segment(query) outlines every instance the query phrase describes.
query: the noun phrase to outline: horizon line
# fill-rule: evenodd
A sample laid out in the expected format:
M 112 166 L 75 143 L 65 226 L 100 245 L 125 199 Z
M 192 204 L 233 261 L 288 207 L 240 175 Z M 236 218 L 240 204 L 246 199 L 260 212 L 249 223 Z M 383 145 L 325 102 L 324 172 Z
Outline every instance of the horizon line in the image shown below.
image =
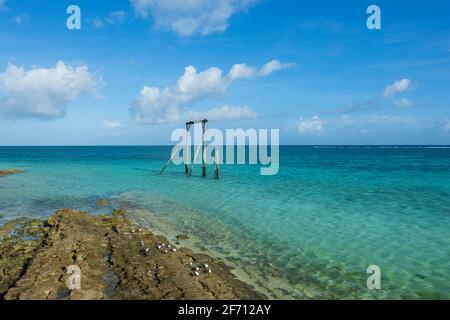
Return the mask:
M 315 146 L 324 147 L 329 147 L 340 146 L 344 147 L 349 146 L 371 146 L 375 147 L 384 146 L 402 146 L 406 147 L 423 146 L 446 147 L 450 147 L 450 144 L 280 144 L 279 147 L 317 147 Z M 146 145 L 134 144 L 112 145 L 108 145 L 103 145 L 0 145 L 0 148 L 25 147 L 172 147 L 176 145 L 162 144 L 150 144 Z M 222 145 L 222 147 L 232 146 L 251 146 L 245 143 L 245 145 Z M 268 146 L 272 146 L 269 143 Z M 256 145 L 251 145 L 252 146 Z

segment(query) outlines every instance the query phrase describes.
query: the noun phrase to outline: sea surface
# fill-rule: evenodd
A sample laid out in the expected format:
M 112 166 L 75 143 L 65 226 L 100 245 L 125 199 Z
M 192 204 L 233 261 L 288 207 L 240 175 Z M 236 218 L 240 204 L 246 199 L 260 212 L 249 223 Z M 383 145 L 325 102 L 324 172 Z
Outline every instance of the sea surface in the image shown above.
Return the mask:
M 0 178 L 0 224 L 18 217 L 45 217 L 62 207 L 78 208 L 95 214 L 108 213 L 115 207 L 128 207 L 133 218 L 165 234 L 188 233 L 191 237 L 191 244 L 198 249 L 222 258 L 235 267 L 237 274 L 274 298 L 304 299 L 450 299 L 450 146 L 286 146 L 280 148 L 280 172 L 273 176 L 260 176 L 260 165 L 221 165 L 220 180 L 214 180 L 212 168 L 208 166 L 208 177 L 202 179 L 200 166 L 195 167 L 191 178 L 184 177 L 184 167 L 171 165 L 161 177 L 158 172 L 170 156 L 171 147 L 144 147 L 0 147 L 0 169 L 19 168 L 25 172 Z M 377 264 L 381 271 L 381 290 L 367 289 L 367 267 Z M 96 207 L 95 202 L 100 198 L 109 198 L 111 203 L 109 207 Z

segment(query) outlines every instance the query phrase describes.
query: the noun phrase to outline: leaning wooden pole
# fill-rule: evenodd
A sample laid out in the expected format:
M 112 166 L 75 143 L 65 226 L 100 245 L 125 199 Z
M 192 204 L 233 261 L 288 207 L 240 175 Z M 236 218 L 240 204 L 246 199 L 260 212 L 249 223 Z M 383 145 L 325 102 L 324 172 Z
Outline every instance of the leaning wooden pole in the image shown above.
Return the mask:
M 205 119 L 203 120 L 202 121 L 202 176 L 205 177 L 206 177 L 206 122 L 207 120 Z
M 161 170 L 160 173 L 160 175 L 162 175 L 164 171 L 169 164 L 171 162 L 175 155 L 178 150 L 178 147 L 180 146 L 177 145 L 174 150 L 169 160 L 168 161 Z

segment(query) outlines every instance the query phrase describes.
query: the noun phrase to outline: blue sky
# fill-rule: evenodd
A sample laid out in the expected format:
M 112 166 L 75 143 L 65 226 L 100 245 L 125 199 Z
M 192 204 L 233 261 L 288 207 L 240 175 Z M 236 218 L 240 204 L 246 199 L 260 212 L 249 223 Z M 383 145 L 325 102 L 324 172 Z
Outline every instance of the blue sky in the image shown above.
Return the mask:
M 318 0 L 314 2 L 259 0 L 119 0 L 111 1 L 89 0 L 0 0 L 0 145 L 126 145 L 169 144 L 172 129 L 182 127 L 185 119 L 207 115 L 212 121 L 210 126 L 217 128 L 279 128 L 282 144 L 450 144 L 450 5 L 449 1 L 372 1 L 350 0 L 344 2 Z M 366 9 L 372 3 L 381 7 L 382 30 L 368 30 Z M 75 4 L 81 8 L 81 30 L 67 30 L 67 6 Z

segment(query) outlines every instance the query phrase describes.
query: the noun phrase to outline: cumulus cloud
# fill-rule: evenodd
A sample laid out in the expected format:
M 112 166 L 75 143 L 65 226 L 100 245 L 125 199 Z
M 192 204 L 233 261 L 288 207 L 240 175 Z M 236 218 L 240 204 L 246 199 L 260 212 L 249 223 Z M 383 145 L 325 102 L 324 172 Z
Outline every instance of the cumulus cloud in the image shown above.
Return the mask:
M 75 68 L 67 65 L 62 61 L 59 61 L 54 68 L 33 68 L 27 71 L 23 68 L 10 64 L 4 72 L 0 74 L 0 113 L 8 118 L 29 118 L 52 119 L 64 116 L 69 103 L 73 101 L 83 94 L 97 94 L 102 84 L 102 80 L 91 73 L 86 65 L 80 66 Z
M 103 18 L 97 17 L 92 21 L 90 21 L 92 25 L 96 28 L 102 28 L 106 25 L 113 25 L 117 26 L 123 24 L 125 21 L 128 15 L 125 11 L 119 10 L 120 11 L 115 11 L 111 12 L 105 17 Z
M 262 77 L 267 76 L 279 70 L 286 69 L 296 65 L 292 63 L 282 63 L 275 59 L 265 64 L 260 68 L 255 68 L 247 66 L 247 64 L 235 64 L 231 69 L 229 73 L 229 77 L 233 80 L 242 79 L 246 79 L 257 76 Z
M 183 117 L 185 120 L 190 119 L 197 119 L 206 118 L 213 121 L 222 120 L 231 120 L 248 119 L 252 119 L 257 117 L 257 113 L 250 108 L 246 106 L 240 107 L 226 105 L 219 108 L 215 108 L 204 112 L 189 111 L 184 114 Z
M 165 88 L 162 92 L 159 88 L 155 87 L 144 86 L 140 92 L 138 97 L 132 106 L 131 109 L 132 116 L 135 122 L 142 124 L 152 124 L 176 122 L 180 120 L 180 113 L 178 106 L 182 101 L 177 101 L 177 97 L 172 92 L 171 88 Z
M 151 16 L 156 27 L 170 30 L 181 36 L 190 36 L 195 34 L 208 35 L 217 32 L 224 32 L 228 27 L 228 22 L 230 17 L 249 8 L 257 0 L 155 0 L 130 0 L 134 8 L 137 15 L 144 18 Z
M 412 81 L 409 79 L 404 79 L 396 81 L 393 84 L 386 86 L 383 95 L 385 98 L 392 97 L 397 94 L 400 93 L 404 92 L 410 89 L 411 87 Z
M 394 106 L 398 108 L 410 108 L 414 106 L 415 105 L 414 101 L 413 101 L 409 99 L 403 98 L 394 101 Z
M 144 124 L 167 123 L 180 121 L 182 117 L 182 110 L 187 104 L 191 104 L 198 100 L 225 93 L 230 85 L 237 80 L 247 78 L 258 69 L 249 68 L 244 64 L 233 65 L 228 74 L 224 74 L 222 70 L 216 67 L 212 67 L 200 72 L 193 66 L 186 66 L 183 76 L 179 77 L 175 84 L 171 86 L 163 88 L 144 86 L 135 101 L 131 107 L 131 113 L 133 118 L 136 122 Z M 236 111 L 236 109 L 223 109 L 226 111 Z
M 294 66 L 294 64 L 290 63 L 281 63 L 277 60 L 272 60 L 266 64 L 259 70 L 259 74 L 262 76 L 267 76 L 275 72 L 276 71 L 288 68 Z
M 249 78 L 253 76 L 255 74 L 255 70 L 254 69 L 249 67 L 244 63 L 245 64 L 234 64 L 229 73 L 229 75 L 232 80 Z
M 298 132 L 302 134 L 315 133 L 321 132 L 325 129 L 324 125 L 324 121 L 323 121 L 317 116 L 315 116 L 309 119 L 300 118 L 299 120 L 298 127 Z
M 123 128 L 124 126 L 120 121 L 116 120 L 111 121 L 109 120 L 105 120 L 102 125 L 102 128 L 106 130 L 111 130 Z

